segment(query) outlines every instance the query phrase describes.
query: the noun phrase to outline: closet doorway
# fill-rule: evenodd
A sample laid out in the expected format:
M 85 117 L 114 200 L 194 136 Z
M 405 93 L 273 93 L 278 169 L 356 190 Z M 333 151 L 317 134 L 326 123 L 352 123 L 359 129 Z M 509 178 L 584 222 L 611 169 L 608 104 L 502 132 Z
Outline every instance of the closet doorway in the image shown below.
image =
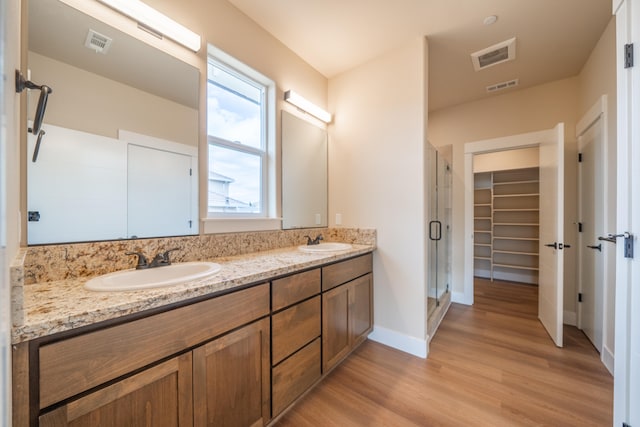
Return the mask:
M 474 161 L 474 277 L 487 279 L 538 285 L 539 256 L 539 185 L 538 148 L 531 148 L 476 155 Z
M 473 304 L 474 279 L 474 249 L 475 245 L 474 218 L 474 164 L 480 154 L 502 152 L 518 149 L 538 147 L 539 188 L 538 279 L 538 317 L 556 346 L 563 347 L 563 253 L 566 246 L 563 240 L 564 232 L 564 124 L 560 123 L 554 128 L 549 130 L 473 142 L 465 144 L 465 264 L 464 303 Z M 505 253 L 499 256 L 500 261 L 510 261 L 512 266 L 516 259 L 521 258 L 521 254 Z M 518 214 L 513 213 L 506 214 L 513 220 Z M 506 201 L 501 202 L 506 210 L 509 206 Z M 500 233 L 504 233 L 507 229 L 500 229 Z M 520 236 L 525 237 L 529 230 Z

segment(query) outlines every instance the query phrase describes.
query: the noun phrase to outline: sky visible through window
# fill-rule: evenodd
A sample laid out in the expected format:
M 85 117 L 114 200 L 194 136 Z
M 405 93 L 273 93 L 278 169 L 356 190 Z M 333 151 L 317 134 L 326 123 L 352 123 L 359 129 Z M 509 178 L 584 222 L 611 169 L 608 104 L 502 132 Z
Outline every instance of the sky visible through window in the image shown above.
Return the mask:
M 240 144 L 239 148 L 246 146 L 262 150 L 261 99 L 261 90 L 231 75 L 218 68 L 213 67 L 213 72 L 217 82 L 211 82 L 212 72 L 210 64 L 210 76 L 207 93 L 207 127 L 209 135 Z M 237 150 L 219 145 L 210 145 L 209 156 L 209 169 L 216 173 L 232 179 L 227 196 L 234 202 L 244 206 L 243 212 L 260 212 L 261 200 L 261 160 L 258 155 Z

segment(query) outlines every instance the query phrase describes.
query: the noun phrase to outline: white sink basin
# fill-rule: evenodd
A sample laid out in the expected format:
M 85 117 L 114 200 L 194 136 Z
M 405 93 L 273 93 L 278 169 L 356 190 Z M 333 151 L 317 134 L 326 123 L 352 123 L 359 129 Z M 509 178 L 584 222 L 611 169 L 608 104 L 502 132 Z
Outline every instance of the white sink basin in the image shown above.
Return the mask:
M 314 245 L 302 245 L 297 248 L 302 252 L 315 253 L 332 252 L 337 251 L 341 251 L 348 250 L 352 248 L 351 244 L 335 242 L 327 242 Z
M 96 277 L 87 281 L 84 285 L 86 289 L 93 291 L 119 291 L 147 289 L 170 286 L 206 277 L 217 273 L 222 268 L 219 264 L 208 262 L 186 262 L 184 263 L 177 263 L 166 266 L 138 270 L 132 269 L 115 272 Z

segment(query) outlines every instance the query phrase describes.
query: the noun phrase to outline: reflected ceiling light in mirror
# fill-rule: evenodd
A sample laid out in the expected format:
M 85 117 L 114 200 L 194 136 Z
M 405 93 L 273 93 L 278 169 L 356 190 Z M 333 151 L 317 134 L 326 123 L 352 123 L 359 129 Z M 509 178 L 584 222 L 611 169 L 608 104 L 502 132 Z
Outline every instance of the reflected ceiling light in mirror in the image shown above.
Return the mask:
M 292 90 L 289 90 L 284 93 L 284 99 L 288 102 L 302 110 L 312 115 L 326 123 L 330 123 L 332 119 L 332 115 L 328 112 L 317 106 L 311 102 L 307 100 Z
M 199 35 L 178 23 L 142 2 L 138 0 L 97 0 L 100 2 L 137 21 L 141 24 L 182 45 L 197 53 L 201 46 L 201 39 Z

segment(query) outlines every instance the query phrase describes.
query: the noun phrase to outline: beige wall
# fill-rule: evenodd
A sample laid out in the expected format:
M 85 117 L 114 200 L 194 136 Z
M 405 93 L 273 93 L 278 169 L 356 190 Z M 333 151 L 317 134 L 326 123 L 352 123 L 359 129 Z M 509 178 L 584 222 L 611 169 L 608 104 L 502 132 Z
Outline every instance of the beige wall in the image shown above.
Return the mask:
M 201 59 L 201 100 L 202 120 L 205 114 L 206 86 L 206 44 L 209 43 L 231 55 L 275 81 L 278 88 L 279 109 L 284 107 L 283 92 L 291 88 L 320 107 L 327 108 L 327 79 L 252 20 L 225 0 L 182 0 L 178 2 L 173 0 L 147 0 L 146 3 L 176 20 L 202 36 L 203 45 L 197 56 Z M 205 127 L 203 119 L 201 127 Z
M 199 111 L 98 75 L 30 51 L 28 61 L 33 81 L 46 83 L 55 90 L 48 100 L 45 123 L 118 139 L 118 130 L 122 129 L 194 146 L 198 146 L 198 121 Z M 32 106 L 30 113 L 31 119 L 37 102 L 36 93 L 31 94 Z
M 374 306 L 376 332 L 386 331 L 385 337 L 394 336 L 408 346 L 414 343 L 425 351 L 425 273 L 425 164 L 426 72 L 426 40 L 416 39 L 410 43 L 330 80 L 329 85 L 329 107 L 335 114 L 335 123 L 330 127 L 329 160 L 329 214 L 331 225 L 335 225 L 335 213 L 342 214 L 342 226 L 371 227 L 377 229 L 377 250 L 374 254 Z

